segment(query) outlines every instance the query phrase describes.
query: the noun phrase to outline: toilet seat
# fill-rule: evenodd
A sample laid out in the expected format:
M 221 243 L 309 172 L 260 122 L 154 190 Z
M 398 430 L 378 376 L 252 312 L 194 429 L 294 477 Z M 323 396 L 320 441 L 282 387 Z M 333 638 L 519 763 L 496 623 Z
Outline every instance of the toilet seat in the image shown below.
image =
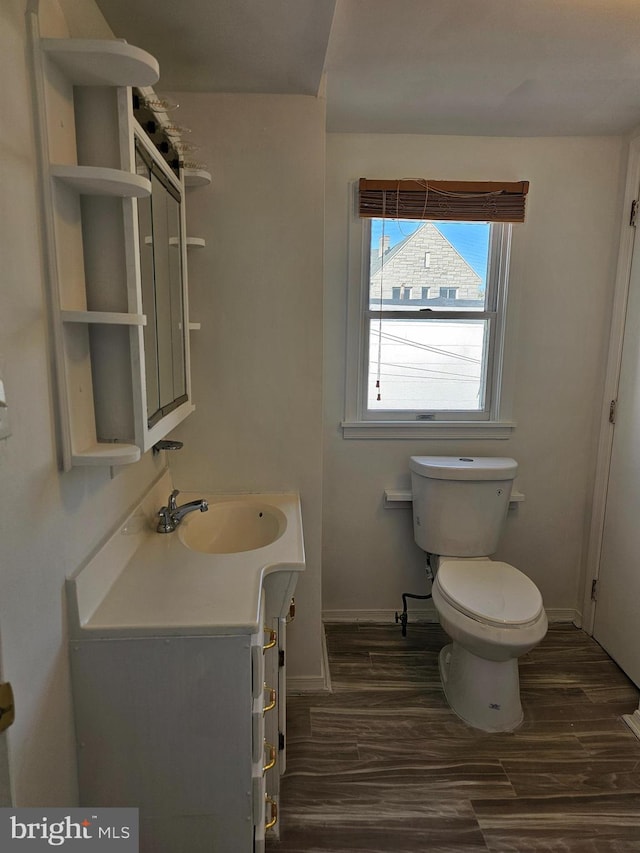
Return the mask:
M 509 564 L 485 559 L 458 559 L 445 557 L 440 559 L 436 582 L 443 597 L 452 607 L 479 622 L 503 628 L 517 628 L 529 625 L 537 620 L 543 610 L 542 596 L 534 583 L 520 571 Z

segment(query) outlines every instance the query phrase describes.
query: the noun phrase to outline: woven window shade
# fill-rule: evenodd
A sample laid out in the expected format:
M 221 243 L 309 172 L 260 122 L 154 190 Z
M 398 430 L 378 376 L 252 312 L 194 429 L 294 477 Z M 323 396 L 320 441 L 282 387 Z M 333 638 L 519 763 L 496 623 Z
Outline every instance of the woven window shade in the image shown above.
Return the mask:
M 525 222 L 525 199 L 529 186 L 529 182 L 468 182 L 434 181 L 424 179 L 398 180 L 372 180 L 361 178 L 359 184 L 358 212 L 360 217 L 375 218 L 505 222 Z

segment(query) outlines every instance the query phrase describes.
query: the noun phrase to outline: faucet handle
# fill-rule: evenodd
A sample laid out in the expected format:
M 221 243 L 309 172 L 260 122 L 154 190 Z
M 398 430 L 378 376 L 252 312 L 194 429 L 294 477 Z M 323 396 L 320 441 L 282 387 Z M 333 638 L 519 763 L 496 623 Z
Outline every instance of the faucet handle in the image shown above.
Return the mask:
M 162 533 L 174 532 L 175 526 L 171 518 L 170 512 L 168 507 L 162 507 L 158 513 L 159 520 L 157 528 L 157 532 Z
M 169 497 L 168 502 L 168 508 L 170 511 L 174 511 L 177 509 L 176 498 L 180 493 L 178 489 L 174 489 Z

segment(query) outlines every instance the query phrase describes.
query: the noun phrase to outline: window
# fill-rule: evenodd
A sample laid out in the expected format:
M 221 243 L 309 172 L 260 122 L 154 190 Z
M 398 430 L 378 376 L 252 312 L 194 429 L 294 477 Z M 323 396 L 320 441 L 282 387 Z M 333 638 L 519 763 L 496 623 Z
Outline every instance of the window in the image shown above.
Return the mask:
M 457 297 L 457 288 L 453 287 L 441 287 L 439 290 L 439 294 L 441 298 L 451 300 L 455 300 Z
M 345 437 L 466 437 L 465 426 L 473 437 L 499 437 L 498 428 L 507 436 L 512 425 L 500 422 L 501 373 L 511 225 L 507 222 L 481 219 L 477 210 L 471 218 L 454 218 L 449 210 L 444 218 L 397 216 L 399 203 L 383 199 L 379 216 L 362 213 L 353 229 L 362 241 L 362 252 L 353 252 L 351 266 L 347 398 L 347 416 L 343 425 Z M 423 186 L 421 200 L 413 209 L 429 213 Z M 354 257 L 362 258 L 361 265 L 352 261 Z M 359 203 L 362 212 L 362 181 Z M 390 182 L 395 189 L 400 182 Z

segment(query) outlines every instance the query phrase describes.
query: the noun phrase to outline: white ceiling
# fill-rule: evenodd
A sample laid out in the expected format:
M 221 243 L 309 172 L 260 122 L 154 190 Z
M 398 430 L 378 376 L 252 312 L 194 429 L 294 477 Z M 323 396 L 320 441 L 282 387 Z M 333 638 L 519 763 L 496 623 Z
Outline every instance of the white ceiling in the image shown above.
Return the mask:
M 514 136 L 620 134 L 640 126 L 640 0 L 299 0 L 96 0 L 115 34 L 152 52 L 161 64 L 161 90 L 317 94 L 324 70 L 327 76 L 327 128 L 335 132 L 377 132 Z

